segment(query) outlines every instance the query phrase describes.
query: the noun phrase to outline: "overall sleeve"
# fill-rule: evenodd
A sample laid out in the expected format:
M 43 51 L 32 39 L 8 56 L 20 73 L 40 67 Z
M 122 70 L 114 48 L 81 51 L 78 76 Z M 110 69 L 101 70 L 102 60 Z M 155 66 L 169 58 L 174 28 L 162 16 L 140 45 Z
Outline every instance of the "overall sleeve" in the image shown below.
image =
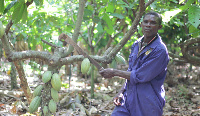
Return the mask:
M 136 69 L 133 69 L 131 72 L 130 81 L 132 84 L 143 83 L 150 81 L 160 74 L 163 71 L 167 69 L 168 60 L 168 56 L 165 50 L 161 49 L 157 51 L 152 51 L 152 53 L 148 55 L 151 55 L 145 59 L 140 67 Z

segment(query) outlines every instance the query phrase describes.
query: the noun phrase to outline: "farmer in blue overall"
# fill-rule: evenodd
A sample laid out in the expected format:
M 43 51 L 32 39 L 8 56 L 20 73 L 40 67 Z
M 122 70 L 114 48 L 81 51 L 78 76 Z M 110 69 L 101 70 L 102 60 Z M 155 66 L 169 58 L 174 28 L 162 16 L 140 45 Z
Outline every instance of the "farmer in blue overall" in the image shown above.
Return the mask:
M 162 28 L 162 24 L 161 26 L 162 19 L 159 13 L 154 12 L 150 12 L 144 15 L 143 20 L 141 24 L 142 28 L 143 36 L 134 43 L 131 48 L 131 52 L 129 58 L 129 67 L 127 71 L 125 71 L 109 68 L 100 71 L 99 73 L 105 78 L 111 78 L 115 76 L 118 76 L 126 79 L 126 81 L 120 92 L 118 94 L 114 99 L 114 103 L 116 106 L 111 116 L 162 116 L 163 110 L 165 103 L 165 92 L 163 84 L 166 76 L 167 71 L 167 67 L 169 60 L 167 49 L 165 45 L 162 41 L 157 31 Z

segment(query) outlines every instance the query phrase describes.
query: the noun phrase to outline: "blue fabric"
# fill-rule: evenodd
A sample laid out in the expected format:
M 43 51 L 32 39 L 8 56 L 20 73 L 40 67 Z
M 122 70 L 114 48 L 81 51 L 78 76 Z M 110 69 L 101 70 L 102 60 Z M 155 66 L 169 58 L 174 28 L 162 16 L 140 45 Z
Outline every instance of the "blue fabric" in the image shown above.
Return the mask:
M 152 43 L 148 45 L 139 53 L 139 44 L 141 41 L 143 37 L 139 38 L 132 46 L 131 49 L 131 53 L 129 57 L 129 67 L 127 71 L 131 71 L 131 73 L 130 80 L 126 80 L 126 83 L 124 96 L 125 96 L 122 102 L 124 102 L 125 103 L 120 106 L 116 106 L 111 116 L 162 116 L 163 110 L 163 108 L 165 104 L 165 92 L 163 84 L 166 76 L 167 70 L 167 65 L 169 61 L 169 58 L 166 46 L 165 45 L 162 41 L 160 36 L 158 35 L 157 39 L 152 42 Z M 126 112 L 125 115 L 122 115 L 123 112 Z

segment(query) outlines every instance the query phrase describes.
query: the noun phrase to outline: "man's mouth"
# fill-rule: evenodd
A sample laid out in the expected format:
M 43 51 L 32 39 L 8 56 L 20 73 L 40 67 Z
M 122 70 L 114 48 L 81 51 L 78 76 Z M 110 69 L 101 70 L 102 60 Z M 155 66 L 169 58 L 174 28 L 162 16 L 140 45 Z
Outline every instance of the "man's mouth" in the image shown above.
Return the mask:
M 145 32 L 147 32 L 151 31 L 151 29 L 144 29 Z

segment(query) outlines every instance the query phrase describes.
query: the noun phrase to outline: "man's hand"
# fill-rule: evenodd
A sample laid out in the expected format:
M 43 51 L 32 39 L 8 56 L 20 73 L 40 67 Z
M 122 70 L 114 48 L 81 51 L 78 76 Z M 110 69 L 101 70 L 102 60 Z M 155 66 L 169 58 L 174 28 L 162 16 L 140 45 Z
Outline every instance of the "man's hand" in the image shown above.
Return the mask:
M 111 78 L 115 76 L 114 74 L 114 70 L 112 68 L 108 68 L 106 69 L 100 70 L 99 73 L 100 73 L 102 77 L 107 78 Z
M 114 101 L 113 101 L 116 106 L 120 106 L 121 105 L 121 101 L 123 97 L 123 96 L 122 92 L 120 95 L 114 98 Z

